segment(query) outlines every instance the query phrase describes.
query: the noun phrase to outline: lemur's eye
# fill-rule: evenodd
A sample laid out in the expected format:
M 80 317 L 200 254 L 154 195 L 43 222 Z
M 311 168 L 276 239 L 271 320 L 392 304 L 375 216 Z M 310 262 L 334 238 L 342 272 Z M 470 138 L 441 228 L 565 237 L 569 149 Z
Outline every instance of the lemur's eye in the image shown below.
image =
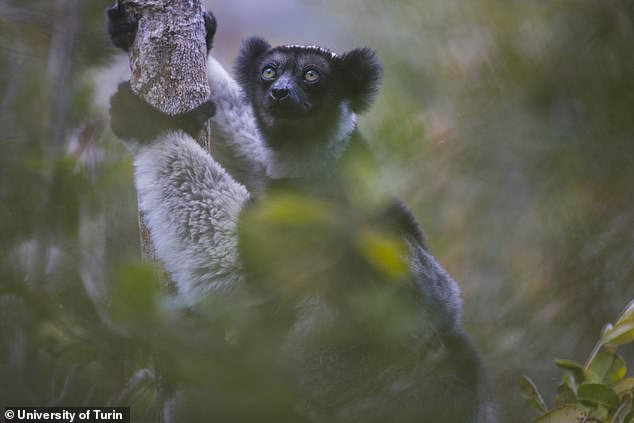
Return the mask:
M 272 80 L 276 78 L 277 74 L 276 70 L 272 67 L 267 67 L 265 68 L 264 68 L 261 75 L 264 80 Z
M 306 71 L 304 75 L 304 79 L 308 82 L 316 82 L 319 78 L 320 77 L 318 71 L 313 69 L 309 69 L 311 70 Z

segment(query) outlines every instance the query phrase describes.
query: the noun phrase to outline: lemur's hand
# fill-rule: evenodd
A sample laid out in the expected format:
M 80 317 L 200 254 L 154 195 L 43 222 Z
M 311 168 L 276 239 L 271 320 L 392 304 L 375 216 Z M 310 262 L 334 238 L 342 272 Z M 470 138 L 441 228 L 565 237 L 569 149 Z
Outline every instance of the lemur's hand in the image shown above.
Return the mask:
M 124 8 L 120 5 L 119 0 L 113 5 L 106 10 L 107 20 L 107 31 L 113 45 L 125 51 L 129 50 L 134 41 L 138 27 L 138 20 L 135 16 L 128 14 Z M 217 27 L 217 22 L 213 14 L 209 11 L 205 11 L 203 16 L 205 25 L 206 34 L 205 38 L 207 47 L 207 52 L 211 50 Z
M 146 142 L 157 138 L 163 132 L 180 129 L 194 136 L 203 129 L 205 124 L 215 113 L 215 104 L 209 100 L 204 102 L 196 108 L 188 112 L 172 116 L 163 113 L 147 103 L 133 92 L 128 82 L 123 82 L 118 87 L 117 91 L 110 100 L 111 129 L 116 136 L 124 140 L 135 140 L 141 142 Z
M 125 51 L 128 51 L 135 39 L 138 26 L 138 20 L 135 16 L 128 14 L 118 1 L 106 10 L 107 20 L 107 31 L 113 45 Z

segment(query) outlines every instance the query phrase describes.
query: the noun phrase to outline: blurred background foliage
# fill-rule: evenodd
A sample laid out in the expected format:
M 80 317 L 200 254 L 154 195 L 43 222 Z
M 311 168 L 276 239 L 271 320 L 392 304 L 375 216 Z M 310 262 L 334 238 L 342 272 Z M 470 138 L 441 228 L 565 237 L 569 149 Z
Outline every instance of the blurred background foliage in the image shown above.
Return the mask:
M 381 177 L 373 179 L 378 189 L 401 197 L 415 212 L 425 230 L 431 250 L 460 284 L 465 302 L 465 324 L 479 346 L 492 375 L 502 422 L 526 421 L 533 415 L 514 385 L 517 374 L 528 374 L 550 399 L 556 387 L 554 357 L 581 361 L 592 347 L 603 323 L 612 320 L 634 294 L 634 5 L 630 0 L 552 0 L 543 2 L 476 0 L 362 0 L 295 2 L 288 0 L 232 2 L 221 0 L 207 2 L 221 24 L 215 43 L 217 55 L 229 67 L 243 37 L 261 34 L 274 44 L 296 42 L 325 45 L 339 51 L 362 45 L 374 47 L 385 65 L 385 82 L 375 107 L 359 123 L 381 163 Z M 126 78 L 127 59 L 110 48 L 105 32 L 104 1 L 58 0 L 0 0 L 0 404 L 61 405 L 132 404 L 136 420 L 155 419 L 152 354 L 195 385 L 213 377 L 230 393 L 241 389 L 232 377 L 204 365 L 207 351 L 213 347 L 192 322 L 183 322 L 155 291 L 156 271 L 139 261 L 135 197 L 130 156 L 108 132 L 106 103 L 118 80 Z M 271 392 L 270 407 L 290 396 Z M 229 395 L 218 394 L 218 403 L 231 404 Z M 632 364 L 632 348 L 622 351 Z

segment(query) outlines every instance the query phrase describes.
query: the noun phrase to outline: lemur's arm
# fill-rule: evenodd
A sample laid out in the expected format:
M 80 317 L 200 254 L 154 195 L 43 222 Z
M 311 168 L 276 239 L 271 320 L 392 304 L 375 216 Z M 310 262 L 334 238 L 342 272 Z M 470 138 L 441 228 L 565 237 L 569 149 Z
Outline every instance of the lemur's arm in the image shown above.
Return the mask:
M 238 258 L 238 245 L 237 224 L 240 213 L 249 199 L 249 194 L 243 185 L 238 183 L 205 151 L 190 137 L 179 131 L 168 131 L 152 143 L 141 146 L 134 157 L 135 178 L 140 210 L 144 213 L 157 254 L 176 283 L 183 298 L 188 305 L 194 305 L 199 301 L 208 299 L 210 295 L 225 302 L 240 294 L 244 282 Z
M 126 141 L 134 156 L 135 177 L 140 209 L 145 217 L 157 254 L 176 283 L 185 301 L 190 304 L 205 297 L 207 293 L 226 298 L 240 293 L 244 278 L 239 268 L 236 228 L 239 214 L 250 197 L 249 191 L 223 168 L 215 157 L 230 156 L 225 162 L 230 164 L 234 158 L 240 163 L 229 168 L 244 176 L 259 169 L 256 157 L 259 143 L 250 109 L 243 100 L 237 85 L 217 63 L 210 58 L 210 79 L 213 95 L 209 100 L 190 112 L 175 116 L 169 116 L 155 109 L 133 93 L 128 82 L 121 84 L 111 100 L 111 124 L 114 134 Z M 127 51 L 134 41 L 138 23 L 117 3 L 107 10 L 109 35 L 114 45 Z M 214 156 L 203 150 L 188 134 L 196 134 L 211 117 L 214 130 L 213 146 Z M 217 22 L 210 13 L 206 13 L 207 45 L 210 49 Z
M 247 187 L 253 196 L 259 196 L 264 188 L 264 165 L 265 155 L 251 106 L 245 101 L 242 91 L 236 82 L 216 60 L 210 56 L 208 62 L 208 75 L 212 94 L 210 99 L 216 106 L 216 111 L 210 122 L 212 133 L 212 153 L 215 160 L 239 182 Z M 138 23 L 136 18 L 127 14 L 117 1 L 113 6 L 107 9 L 107 30 L 113 44 L 127 52 L 135 39 Z M 205 12 L 204 17 L 205 21 L 207 49 L 211 49 L 217 26 L 216 20 L 211 12 Z
M 265 169 L 266 155 L 256 123 L 252 107 L 246 100 L 239 85 L 213 57 L 209 55 L 208 62 L 208 75 L 212 93 L 210 99 L 216 104 L 216 114 L 210 119 L 211 127 L 211 148 L 213 157 L 238 181 L 246 186 L 251 194 L 257 197 L 263 193 L 265 186 Z
M 244 284 L 237 253 L 237 223 L 240 213 L 250 196 L 247 189 L 226 172 L 187 132 L 197 133 L 214 112 L 213 102 L 208 101 L 192 111 L 176 116 L 168 116 L 155 109 L 133 93 L 128 83 L 122 83 L 111 99 L 111 124 L 114 133 L 126 141 L 134 156 L 135 178 L 140 210 L 144 215 L 158 256 L 177 285 L 186 304 L 192 305 L 212 294 L 217 298 L 227 299 L 239 293 Z

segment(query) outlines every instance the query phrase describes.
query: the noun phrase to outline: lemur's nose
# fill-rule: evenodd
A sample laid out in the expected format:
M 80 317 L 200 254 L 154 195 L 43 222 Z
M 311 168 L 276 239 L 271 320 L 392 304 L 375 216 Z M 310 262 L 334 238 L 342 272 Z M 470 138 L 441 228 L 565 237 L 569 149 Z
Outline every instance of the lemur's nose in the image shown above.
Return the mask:
M 290 92 L 288 88 L 272 88 L 271 92 L 271 96 L 277 101 L 280 101 L 285 99 L 289 96 Z

